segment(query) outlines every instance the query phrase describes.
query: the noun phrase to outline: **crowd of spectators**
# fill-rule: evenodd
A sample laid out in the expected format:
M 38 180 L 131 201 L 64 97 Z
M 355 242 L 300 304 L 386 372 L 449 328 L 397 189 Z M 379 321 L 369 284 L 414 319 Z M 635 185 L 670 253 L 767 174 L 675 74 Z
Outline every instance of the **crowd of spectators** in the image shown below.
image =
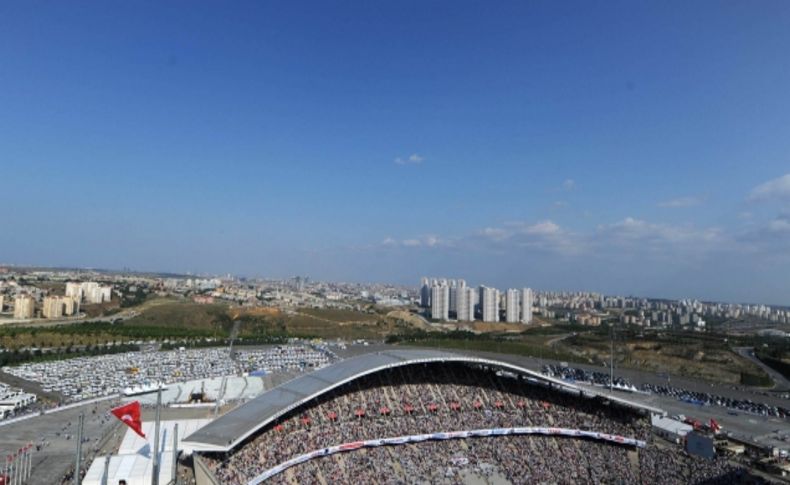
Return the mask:
M 707 484 L 762 483 L 741 469 L 720 458 L 710 461 L 688 455 L 678 448 L 652 445 L 639 450 L 591 440 L 525 435 L 426 442 L 392 447 L 373 448 L 323 457 L 297 465 L 274 477 L 268 483 L 291 483 L 308 484 L 331 483 L 433 484 L 483 483 L 557 483 L 666 484 Z
M 83 357 L 53 362 L 29 363 L 11 367 L 4 367 L 2 371 L 20 378 L 40 383 L 44 391 L 60 393 L 68 401 L 79 401 L 92 398 L 117 394 L 127 388 L 236 375 L 253 371 L 274 372 L 288 370 L 312 370 L 328 365 L 332 357 L 327 352 L 303 345 L 281 345 L 266 349 L 237 351 L 232 359 L 228 349 L 222 348 L 180 349 L 182 350 L 133 352 L 92 357 Z
M 371 374 L 340 387 L 269 425 L 239 448 L 228 454 L 208 454 L 205 461 L 221 483 L 244 483 L 272 467 L 309 451 L 353 441 L 437 432 L 506 427 L 553 427 L 588 430 L 644 440 L 649 440 L 650 427 L 647 419 L 635 410 L 597 399 L 583 398 L 576 393 L 531 383 L 509 374 L 463 364 L 419 364 Z M 576 481 L 629 482 L 641 480 L 641 470 L 636 454 L 646 451 L 595 441 L 534 435 L 456 440 L 362 450 L 321 459 L 319 469 L 329 483 L 338 477 L 370 477 L 362 481 L 372 483 L 404 483 L 404 476 L 420 477 L 418 482 L 433 477 L 455 481 L 453 476 L 468 465 L 477 473 L 502 473 L 515 483 Z M 311 477 L 313 465 L 304 464 L 290 469 L 298 483 L 317 483 Z M 369 465 L 394 454 L 395 458 L 378 467 Z M 619 476 L 623 480 L 608 480 Z

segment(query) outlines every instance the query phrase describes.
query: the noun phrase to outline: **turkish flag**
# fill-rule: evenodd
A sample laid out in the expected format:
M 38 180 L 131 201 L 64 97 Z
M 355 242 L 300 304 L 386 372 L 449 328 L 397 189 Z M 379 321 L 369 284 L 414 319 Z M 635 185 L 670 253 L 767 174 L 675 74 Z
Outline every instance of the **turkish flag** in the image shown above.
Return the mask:
M 139 401 L 135 401 L 128 404 L 111 409 L 110 412 L 139 435 L 144 438 L 146 438 L 142 431 L 141 412 L 140 403 Z

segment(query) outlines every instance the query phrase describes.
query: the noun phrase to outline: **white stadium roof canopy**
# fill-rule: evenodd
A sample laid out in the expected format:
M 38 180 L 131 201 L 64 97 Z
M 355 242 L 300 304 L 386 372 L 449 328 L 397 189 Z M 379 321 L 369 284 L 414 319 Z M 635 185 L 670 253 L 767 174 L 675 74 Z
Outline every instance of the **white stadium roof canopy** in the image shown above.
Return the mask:
M 484 365 L 496 367 L 533 378 L 562 388 L 573 390 L 589 397 L 601 396 L 624 405 L 643 410 L 663 414 L 662 410 L 636 403 L 601 392 L 581 388 L 565 381 L 547 376 L 525 367 L 519 362 L 523 357 L 501 354 L 494 357 L 429 349 L 416 349 L 398 348 L 349 358 L 289 381 L 268 391 L 210 423 L 184 439 L 184 445 L 197 451 L 229 451 L 259 430 L 294 409 L 342 385 L 369 374 L 391 368 L 424 363 L 445 363 L 454 362 Z

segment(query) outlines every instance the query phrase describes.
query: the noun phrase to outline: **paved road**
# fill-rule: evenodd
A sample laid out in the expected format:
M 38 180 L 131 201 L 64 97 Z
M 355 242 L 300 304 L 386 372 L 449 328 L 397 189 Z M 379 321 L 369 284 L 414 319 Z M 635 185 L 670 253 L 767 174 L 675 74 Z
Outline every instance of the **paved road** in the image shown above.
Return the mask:
M 552 347 L 563 340 L 575 335 L 575 333 L 569 333 L 571 334 L 566 334 L 555 337 L 547 341 L 546 340 L 545 346 L 550 347 Z
M 80 316 L 76 317 L 71 317 L 63 319 L 52 319 L 54 320 L 40 318 L 20 320 L 0 320 L 0 325 L 13 325 L 23 327 L 43 327 L 68 325 L 80 323 L 93 322 L 122 321 L 136 316 L 140 313 L 135 310 L 126 310 L 116 314 L 93 317 Z
M 31 484 L 50 485 L 59 483 L 64 473 L 75 463 L 76 438 L 79 413 L 85 412 L 84 435 L 87 441 L 83 446 L 85 460 L 83 466 L 89 466 L 91 457 L 97 452 L 104 451 L 107 439 L 116 438 L 123 433 L 118 420 L 108 415 L 109 409 L 118 403 L 114 399 L 90 404 L 77 406 L 56 413 L 40 416 L 3 426 L 0 432 L 0 456 L 8 455 L 30 442 L 43 446 L 33 454 Z
M 771 378 L 775 384 L 773 390 L 780 392 L 790 391 L 790 380 L 786 379 L 783 375 L 764 363 L 754 355 L 754 349 L 750 347 L 738 347 L 740 348 L 735 348 L 736 352 L 743 357 L 749 359 L 764 370 Z

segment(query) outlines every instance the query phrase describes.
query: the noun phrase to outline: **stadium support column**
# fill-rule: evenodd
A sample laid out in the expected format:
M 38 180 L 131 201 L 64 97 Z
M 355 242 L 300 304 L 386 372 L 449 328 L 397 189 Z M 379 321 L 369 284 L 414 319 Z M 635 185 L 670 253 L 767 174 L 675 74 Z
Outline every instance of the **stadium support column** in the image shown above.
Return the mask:
M 80 470 L 82 458 L 82 442 L 83 438 L 84 416 L 84 411 L 79 416 L 77 436 L 77 452 L 73 482 L 76 485 L 80 485 Z
M 178 471 L 177 467 L 178 461 L 178 423 L 175 423 L 174 427 L 172 453 L 173 453 L 172 466 L 172 481 L 173 485 L 177 485 L 178 481 L 178 477 L 177 473 Z
M 157 391 L 157 401 L 155 417 L 155 429 L 154 444 L 153 457 L 152 476 L 151 485 L 159 485 L 160 450 L 159 444 L 160 436 L 160 422 L 161 400 L 162 389 L 160 384 Z

